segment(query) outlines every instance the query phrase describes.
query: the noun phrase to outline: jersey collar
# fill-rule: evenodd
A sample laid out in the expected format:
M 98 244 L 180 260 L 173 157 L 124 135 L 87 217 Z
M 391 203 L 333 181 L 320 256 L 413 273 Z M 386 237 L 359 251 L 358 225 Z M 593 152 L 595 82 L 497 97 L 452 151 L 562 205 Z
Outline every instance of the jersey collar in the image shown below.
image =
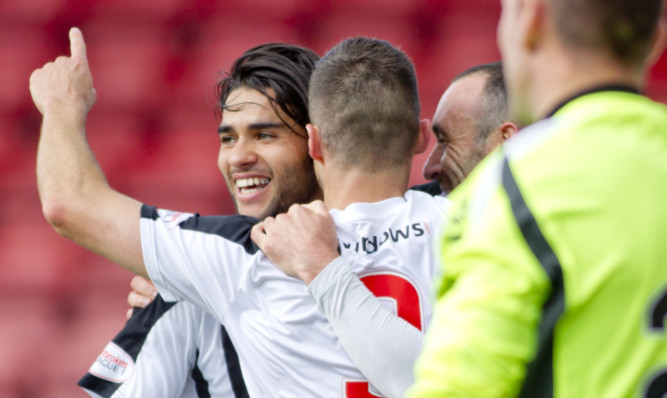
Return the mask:
M 623 84 L 608 84 L 594 87 L 590 89 L 585 90 L 574 95 L 568 98 L 557 105 L 551 112 L 547 114 L 545 118 L 551 117 L 568 103 L 580 97 L 590 94 L 599 92 L 610 91 L 625 92 L 637 94 L 641 94 L 639 90 L 635 87 L 629 85 Z

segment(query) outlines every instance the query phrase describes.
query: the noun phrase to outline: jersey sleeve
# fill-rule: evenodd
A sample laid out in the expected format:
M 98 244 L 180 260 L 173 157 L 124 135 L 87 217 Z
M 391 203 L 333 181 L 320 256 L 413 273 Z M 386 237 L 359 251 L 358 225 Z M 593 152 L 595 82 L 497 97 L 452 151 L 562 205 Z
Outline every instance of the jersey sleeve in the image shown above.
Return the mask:
M 197 214 L 181 213 L 158 209 L 144 205 L 142 209 L 141 228 L 142 251 L 148 274 L 162 296 L 169 301 L 188 301 L 210 313 L 221 323 L 229 304 L 234 298 L 249 257 L 259 251 L 250 238 L 250 230 L 257 220 L 249 217 L 233 216 L 202 217 Z
M 522 238 L 521 233 L 513 217 L 508 199 L 497 179 L 487 177 L 497 175 L 498 168 L 487 164 L 483 172 L 474 174 L 452 194 L 453 206 L 450 222 L 438 244 L 441 249 L 440 260 L 444 271 L 432 322 L 427 332 L 423 351 L 416 365 L 416 384 L 409 390 L 408 397 L 495 397 L 516 396 L 526 373 L 526 367 L 535 355 L 538 336 L 537 328 L 543 304 L 550 291 L 550 284 L 546 275 Z
M 148 396 L 177 398 L 183 396 L 193 367 L 196 361 L 197 345 L 195 339 L 200 321 L 193 315 L 204 314 L 200 311 L 187 311 L 186 303 L 165 302 L 158 294 L 157 299 L 143 309 L 137 310 L 123 328 L 105 348 L 92 365 L 88 372 L 79 380 L 78 385 L 91 396 L 109 398 Z M 191 304 L 188 308 L 196 310 Z
M 388 397 L 402 397 L 404 392 L 414 382 L 412 369 L 421 349 L 423 337 L 422 332 L 386 308 L 380 302 L 361 281 L 342 257 L 338 257 L 323 270 L 309 285 L 309 290 L 325 313 L 347 353 L 373 386 Z
M 233 346 L 227 345 L 222 326 L 213 317 L 188 302 L 164 302 L 158 294 L 157 299 L 143 309 L 137 309 L 125 326 L 107 346 L 79 382 L 79 386 L 91 396 L 107 398 L 138 397 L 182 398 L 200 396 L 221 397 L 248 396 L 237 392 L 246 390 L 240 369 L 234 369 L 237 363 L 228 364 L 234 350 Z

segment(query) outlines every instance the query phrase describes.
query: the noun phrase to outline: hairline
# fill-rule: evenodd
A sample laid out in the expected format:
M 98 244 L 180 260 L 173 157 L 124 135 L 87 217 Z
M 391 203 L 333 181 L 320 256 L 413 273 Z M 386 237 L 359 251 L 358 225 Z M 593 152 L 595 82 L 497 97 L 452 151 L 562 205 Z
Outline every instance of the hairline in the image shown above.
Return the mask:
M 478 98 L 474 103 L 474 119 L 475 132 L 474 141 L 476 145 L 480 145 L 485 144 L 487 140 L 494 128 L 489 128 L 487 123 L 483 123 L 485 113 L 489 108 L 493 107 L 494 118 L 498 113 L 498 107 L 491 103 L 492 100 L 496 101 L 497 91 L 494 87 L 491 82 L 492 75 L 489 69 L 493 68 L 496 63 L 490 63 L 475 66 L 468 69 L 458 75 L 451 80 L 451 85 L 463 79 L 479 76 L 484 79 L 482 89 L 477 94 Z M 506 117 L 508 110 L 508 106 L 505 87 L 504 113 Z

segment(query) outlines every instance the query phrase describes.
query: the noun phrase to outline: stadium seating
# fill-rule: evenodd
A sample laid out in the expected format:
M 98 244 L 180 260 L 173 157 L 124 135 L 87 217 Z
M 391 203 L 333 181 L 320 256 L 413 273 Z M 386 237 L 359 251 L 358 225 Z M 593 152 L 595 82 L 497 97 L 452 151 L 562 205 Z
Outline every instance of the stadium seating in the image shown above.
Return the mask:
M 57 235 L 43 219 L 36 189 L 35 156 L 40 119 L 31 102 L 27 84 L 31 70 L 69 51 L 66 33 L 70 25 L 80 25 L 89 46 L 88 53 L 99 98 L 88 120 L 89 141 L 112 186 L 149 204 L 206 214 L 229 213 L 235 211 L 216 165 L 218 147 L 213 88 L 220 75 L 245 50 L 260 43 L 280 41 L 308 46 L 321 54 L 344 37 L 366 35 L 386 39 L 404 49 L 415 61 L 420 83 L 423 118 L 431 118 L 439 98 L 453 76 L 470 65 L 498 60 L 495 35 L 500 3 L 488 0 L 333 0 L 306 2 L 295 0 L 209 0 L 145 0 L 134 2 L 107 0 L 0 0 L 0 75 L 3 83 L 0 95 L 0 312 L 2 316 L 0 331 L 0 397 L 65 397 L 84 396 L 75 384 L 105 344 L 123 324 L 131 274 Z M 658 100 L 667 101 L 667 57 L 663 57 L 653 70 L 648 93 Z M 424 182 L 420 172 L 426 154 L 417 157 L 410 184 Z M 34 374 L 41 375 L 37 385 Z

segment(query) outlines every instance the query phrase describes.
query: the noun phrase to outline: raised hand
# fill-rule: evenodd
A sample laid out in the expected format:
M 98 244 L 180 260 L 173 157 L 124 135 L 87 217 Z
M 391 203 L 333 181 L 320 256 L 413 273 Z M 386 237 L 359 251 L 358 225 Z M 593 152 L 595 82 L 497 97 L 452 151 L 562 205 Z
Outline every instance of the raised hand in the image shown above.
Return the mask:
M 96 93 L 93 85 L 92 76 L 88 64 L 86 53 L 86 46 L 81 31 L 77 28 L 72 28 L 69 33 L 70 43 L 70 56 L 59 56 L 55 61 L 47 63 L 41 68 L 34 71 L 30 78 L 30 91 L 34 102 L 38 110 L 44 115 L 49 109 L 59 113 L 61 107 L 74 107 L 81 113 L 76 116 L 85 116 L 96 100 Z

